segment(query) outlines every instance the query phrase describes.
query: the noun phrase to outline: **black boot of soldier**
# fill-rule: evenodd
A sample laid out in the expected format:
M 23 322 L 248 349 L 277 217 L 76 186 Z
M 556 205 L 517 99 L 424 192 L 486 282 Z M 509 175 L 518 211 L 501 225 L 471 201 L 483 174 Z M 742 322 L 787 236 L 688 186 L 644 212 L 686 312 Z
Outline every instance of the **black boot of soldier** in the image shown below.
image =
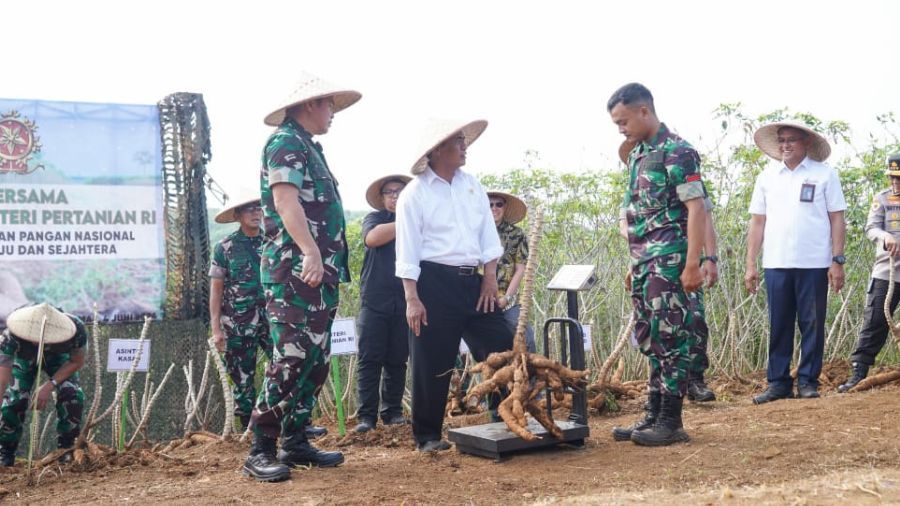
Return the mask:
M 0 446 L 0 466 L 9 467 L 14 466 L 16 454 L 18 443 L 2 443 Z
M 697 375 L 692 375 L 689 380 L 687 392 L 687 396 L 689 400 L 697 402 L 708 402 L 715 401 L 716 397 L 714 393 L 707 385 L 702 374 Z
M 683 398 L 672 395 L 663 395 L 662 397 L 660 413 L 656 421 L 651 427 L 634 431 L 631 436 L 631 441 L 641 446 L 665 446 L 680 442 L 690 441 L 689 437 L 683 429 L 682 414 Z
M 57 449 L 69 449 L 73 447 L 75 442 L 76 436 L 75 434 L 64 434 L 58 436 L 58 440 Z M 70 462 L 73 460 L 73 452 L 70 451 L 65 453 L 58 458 L 58 462 L 62 464 Z
M 273 482 L 285 480 L 290 477 L 290 468 L 287 466 L 278 462 L 275 457 L 276 453 L 276 439 L 267 437 L 254 435 L 250 453 L 243 466 L 243 474 L 252 477 L 258 481 Z
M 281 448 L 278 452 L 278 461 L 291 467 L 300 466 L 336 467 L 345 461 L 342 452 L 332 452 L 322 451 L 312 446 L 309 442 L 304 430 L 297 434 L 293 434 L 283 437 Z
M 645 412 L 645 417 L 628 427 L 615 427 L 612 432 L 615 441 L 630 441 L 633 431 L 651 427 L 656 420 L 659 414 L 661 405 L 661 393 L 657 390 L 651 390 L 648 395 L 648 399 L 644 406 Z
M 858 362 L 852 362 L 852 375 L 846 382 L 838 387 L 838 392 L 845 393 L 857 385 L 861 381 L 867 377 L 869 366 Z

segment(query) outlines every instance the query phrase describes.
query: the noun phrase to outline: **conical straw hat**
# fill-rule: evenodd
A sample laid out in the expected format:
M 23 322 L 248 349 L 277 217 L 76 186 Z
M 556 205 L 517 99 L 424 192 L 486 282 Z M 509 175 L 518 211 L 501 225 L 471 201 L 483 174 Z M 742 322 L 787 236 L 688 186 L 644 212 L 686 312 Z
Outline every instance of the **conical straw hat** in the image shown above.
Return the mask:
M 40 343 L 41 326 L 43 317 L 47 316 L 47 321 L 44 336 L 44 344 L 51 344 L 60 343 L 70 339 L 75 335 L 76 331 L 75 323 L 63 313 L 47 303 L 24 307 L 12 312 L 7 318 L 7 325 L 10 333 L 23 340 L 35 343 Z
M 523 220 L 527 214 L 527 206 L 521 199 L 511 194 L 498 191 L 488 191 L 487 193 L 488 197 L 502 198 L 505 202 L 503 218 L 506 221 L 511 224 L 515 224 Z
M 366 199 L 370 206 L 377 210 L 384 210 L 385 208 L 383 200 L 381 197 L 381 188 L 389 181 L 395 180 L 402 181 L 405 185 L 412 179 L 410 176 L 397 174 L 392 174 L 380 178 L 371 183 L 366 192 Z
M 260 196 L 253 197 L 249 197 L 245 195 L 238 198 L 233 205 L 227 207 L 218 213 L 215 217 L 215 223 L 227 223 L 236 222 L 237 220 L 235 213 L 236 209 L 253 203 L 260 204 Z
M 284 121 L 287 109 L 305 102 L 321 98 L 330 97 L 334 99 L 334 114 L 356 103 L 363 96 L 359 92 L 335 85 L 309 73 L 303 72 L 297 85 L 291 94 L 286 97 L 275 110 L 267 115 L 264 120 L 265 124 L 272 126 L 279 126 Z
M 781 161 L 782 156 L 777 139 L 779 129 L 787 127 L 797 129 L 806 132 L 809 136 L 810 144 L 807 150 L 807 156 L 816 161 L 821 162 L 827 159 L 830 155 L 831 149 L 829 143 L 823 136 L 804 124 L 793 121 L 781 121 L 774 123 L 765 125 L 757 130 L 754 134 L 754 141 L 761 150 L 773 159 Z
M 488 124 L 486 120 L 476 120 L 467 123 L 459 120 L 433 119 L 428 121 L 423 129 L 418 152 L 421 156 L 412 167 L 411 171 L 415 176 L 424 172 L 428 164 L 427 155 L 445 141 L 461 132 L 463 133 L 467 147 L 473 143 L 484 131 Z

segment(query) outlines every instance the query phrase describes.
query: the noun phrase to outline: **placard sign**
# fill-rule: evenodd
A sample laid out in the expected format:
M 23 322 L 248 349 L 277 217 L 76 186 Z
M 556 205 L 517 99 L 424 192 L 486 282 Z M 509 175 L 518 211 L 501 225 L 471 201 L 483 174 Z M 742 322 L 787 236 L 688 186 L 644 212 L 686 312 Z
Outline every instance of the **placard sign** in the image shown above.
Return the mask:
M 110 339 L 108 348 L 107 369 L 108 372 L 118 372 L 129 371 L 137 354 L 139 340 L 135 339 Z M 150 352 L 150 341 L 145 339 L 142 345 L 143 349 L 136 370 L 140 372 L 146 372 L 149 366 Z
M 592 351 L 592 324 L 584 324 L 582 327 L 583 339 L 584 351 Z
M 331 344 L 331 351 L 332 355 L 345 355 L 357 353 L 357 342 L 355 318 L 340 318 L 335 320 L 332 327 Z

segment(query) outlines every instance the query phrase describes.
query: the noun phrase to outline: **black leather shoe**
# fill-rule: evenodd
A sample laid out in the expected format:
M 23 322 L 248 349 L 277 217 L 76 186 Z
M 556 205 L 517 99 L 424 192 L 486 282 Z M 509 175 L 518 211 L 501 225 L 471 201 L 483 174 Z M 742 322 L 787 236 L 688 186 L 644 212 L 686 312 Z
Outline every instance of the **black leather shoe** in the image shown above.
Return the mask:
M 613 437 L 615 441 L 630 441 L 633 431 L 648 428 L 654 424 L 659 414 L 661 405 L 661 393 L 658 391 L 650 391 L 647 401 L 644 406 L 645 412 L 645 417 L 628 427 L 615 427 L 612 432 Z
M 683 429 L 682 414 L 683 398 L 672 395 L 663 395 L 659 415 L 656 421 L 652 426 L 639 430 L 632 431 L 631 441 L 641 446 L 666 446 L 681 442 L 686 442 L 691 439 Z
M 0 466 L 9 467 L 13 467 L 15 464 L 15 460 L 18 443 L 12 443 L 10 444 L 0 444 Z
M 416 449 L 420 452 L 435 452 L 448 450 L 452 447 L 449 443 L 443 440 L 432 440 L 418 445 Z
M 276 443 L 275 439 L 265 437 L 255 436 L 251 447 L 250 454 L 243 465 L 242 471 L 244 475 L 252 477 L 258 481 L 271 482 L 283 481 L 290 477 L 290 471 L 289 467 L 278 462 L 275 458 L 275 451 Z
M 401 414 L 396 414 L 398 415 L 393 415 L 383 419 L 383 425 L 405 425 L 409 423 L 408 419 Z
M 798 385 L 798 398 L 805 399 L 819 398 L 820 396 L 817 390 L 817 387 L 812 385 Z
M 305 435 L 293 435 L 283 438 L 281 448 L 278 452 L 277 456 L 280 463 L 293 467 L 300 466 L 335 467 L 344 462 L 344 455 L 340 452 L 329 452 L 320 450 L 310 445 Z
M 753 398 L 753 403 L 758 405 L 773 401 L 792 397 L 791 396 L 791 391 L 784 392 L 775 390 L 770 387 L 761 394 Z
M 360 419 L 359 423 L 355 427 L 354 431 L 358 433 L 364 433 L 370 431 L 374 429 L 375 425 L 374 421 L 366 419 Z
M 869 368 L 869 366 L 858 362 L 852 362 L 852 375 L 846 382 L 838 387 L 838 392 L 845 393 L 854 387 L 860 382 L 867 377 Z
M 702 376 L 696 378 L 692 378 L 688 383 L 687 396 L 689 400 L 697 402 L 709 402 L 717 400 L 715 394 L 711 389 L 709 389 Z
M 327 434 L 328 432 L 327 428 L 319 426 L 315 426 L 310 424 L 304 427 L 305 433 L 308 439 L 316 439 L 323 436 Z

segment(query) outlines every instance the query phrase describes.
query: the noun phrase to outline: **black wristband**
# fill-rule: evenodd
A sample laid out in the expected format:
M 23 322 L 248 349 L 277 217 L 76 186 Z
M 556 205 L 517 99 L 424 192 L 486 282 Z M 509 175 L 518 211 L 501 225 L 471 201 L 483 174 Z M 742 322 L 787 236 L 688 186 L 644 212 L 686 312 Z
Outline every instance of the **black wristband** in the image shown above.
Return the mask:
M 718 257 L 715 255 L 704 256 L 703 259 L 705 261 L 709 261 L 715 264 L 719 263 L 718 262 Z

